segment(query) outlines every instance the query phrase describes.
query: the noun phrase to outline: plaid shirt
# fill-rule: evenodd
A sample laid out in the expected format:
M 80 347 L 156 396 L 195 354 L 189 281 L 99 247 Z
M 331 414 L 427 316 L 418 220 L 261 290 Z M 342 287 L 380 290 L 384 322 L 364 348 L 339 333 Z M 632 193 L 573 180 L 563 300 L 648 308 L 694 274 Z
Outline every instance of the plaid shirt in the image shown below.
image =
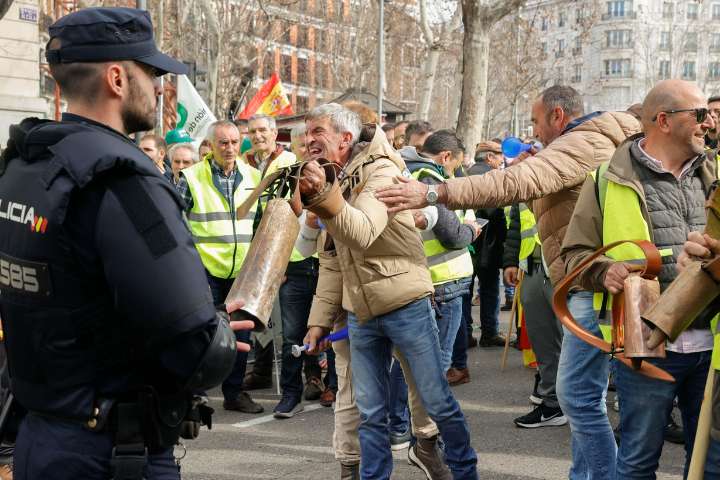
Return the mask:
M 220 185 L 221 191 L 229 204 L 232 204 L 233 192 L 233 188 L 236 176 L 240 175 L 236 164 L 230 175 L 226 175 L 221 167 L 212 158 L 210 164 L 214 184 Z M 176 188 L 178 192 L 185 202 L 185 212 L 190 211 L 193 206 L 193 202 L 192 193 L 190 189 L 186 178 L 181 171 Z

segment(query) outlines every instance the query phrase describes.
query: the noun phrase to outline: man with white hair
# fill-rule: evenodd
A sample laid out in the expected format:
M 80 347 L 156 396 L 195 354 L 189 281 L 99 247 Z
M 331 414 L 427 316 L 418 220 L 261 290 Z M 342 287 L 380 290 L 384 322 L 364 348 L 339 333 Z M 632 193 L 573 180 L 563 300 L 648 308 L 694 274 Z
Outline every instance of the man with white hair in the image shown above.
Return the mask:
M 412 464 L 420 462 L 428 479 L 477 479 L 477 457 L 471 445 L 469 428 L 462 412 L 450 389 L 441 364 L 441 354 L 431 299 L 433 286 L 426 264 L 422 241 L 416 231 L 411 212 L 389 215 L 386 206 L 373 197 L 375 189 L 393 183 L 394 178 L 407 170 L 400 156 L 389 144 L 383 131 L 377 126 L 370 145 L 362 145 L 353 153 L 360 134 L 361 125 L 358 115 L 339 105 L 331 103 L 317 107 L 306 115 L 306 139 L 310 163 L 304 168 L 300 189 L 305 207 L 319 216 L 325 227 L 320 255 L 320 276 L 308 324 L 309 330 L 304 342 L 310 344 L 311 352 L 317 352 L 319 340 L 333 328 L 333 323 L 343 309 L 347 312 L 353 373 L 352 383 L 360 416 L 359 434 L 361 478 L 390 479 L 393 464 L 387 420 L 388 371 L 394 345 L 403 364 L 409 368 L 408 383 L 412 378 L 422 387 L 418 392 L 430 417 L 435 421 L 445 443 L 445 458 L 452 472 L 441 462 L 435 461 L 437 449 L 436 438 L 420 438 L 407 454 Z
M 296 162 L 295 155 L 284 150 L 282 146 L 276 143 L 278 133 L 275 118 L 267 115 L 253 115 L 248 122 L 248 135 L 251 142 L 252 148 L 242 156 L 244 162 L 257 169 L 264 175 L 268 173 L 272 164 L 282 164 L 281 166 L 291 165 Z
M 208 131 L 212 152 L 201 161 L 180 172 L 177 189 L 184 200 L 188 223 L 197 250 L 205 268 L 213 300 L 216 306 L 223 305 L 235 278 L 243 263 L 251 242 L 257 207 L 253 206 L 245 217 L 237 218 L 236 210 L 246 199 L 260 182 L 261 176 L 258 170 L 242 162 L 238 156 L 240 145 L 240 132 L 235 124 L 225 119 L 211 124 Z M 247 363 L 247 352 L 238 352 L 233 371 L 222 385 L 225 409 L 249 413 L 262 413 L 264 408 L 252 400 L 242 387 Z M 249 342 L 250 331 L 236 332 L 237 341 Z
M 171 146 L 168 150 L 168 156 L 170 161 L 173 177 L 173 181 L 176 185 L 178 183 L 180 171 L 193 165 L 198 162 L 198 156 L 192 144 L 190 143 L 179 143 Z

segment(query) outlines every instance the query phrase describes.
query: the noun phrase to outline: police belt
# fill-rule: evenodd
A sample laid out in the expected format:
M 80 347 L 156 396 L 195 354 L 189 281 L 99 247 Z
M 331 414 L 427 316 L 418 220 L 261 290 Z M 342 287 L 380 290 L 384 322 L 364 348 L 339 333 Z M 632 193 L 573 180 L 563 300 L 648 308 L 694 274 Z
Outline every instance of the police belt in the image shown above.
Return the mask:
M 178 443 L 180 438 L 195 439 L 200 426 L 193 428 L 192 424 L 212 426 L 212 417 L 213 409 L 204 404 L 192 402 L 189 394 L 185 393 L 172 396 L 159 396 L 152 388 L 137 393 L 137 400 L 132 401 L 98 398 L 91 418 L 85 421 L 42 412 L 30 411 L 28 415 L 34 415 L 62 422 L 74 424 L 92 432 L 114 434 L 114 441 L 111 462 L 114 475 L 111 480 L 140 480 L 144 478 L 144 471 L 149 455 L 172 447 Z

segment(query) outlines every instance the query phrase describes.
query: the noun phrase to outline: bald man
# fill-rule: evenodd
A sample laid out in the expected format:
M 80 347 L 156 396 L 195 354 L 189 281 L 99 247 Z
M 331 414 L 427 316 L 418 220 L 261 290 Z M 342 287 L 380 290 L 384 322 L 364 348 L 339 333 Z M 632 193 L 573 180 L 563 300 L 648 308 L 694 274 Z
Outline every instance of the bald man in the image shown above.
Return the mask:
M 659 279 L 661 292 L 677 277 L 677 260 L 689 232 L 703 230 L 706 220 L 704 205 L 706 196 L 717 177 L 717 164 L 704 153 L 704 135 L 715 124 L 701 90 L 694 83 L 677 80 L 668 80 L 659 83 L 650 91 L 643 102 L 641 118 L 645 134 L 634 137 L 619 147 L 610 161 L 585 181 L 564 239 L 561 255 L 566 263 L 566 271 L 571 271 L 599 248 L 614 241 L 628 239 L 649 239 L 656 245 L 663 258 Z M 663 445 L 663 433 L 674 398 L 678 397 L 684 428 L 687 472 L 713 346 L 709 315 L 701 314 L 675 342 L 666 344 L 666 358 L 654 358 L 649 361 L 669 373 L 677 380 L 673 384 L 646 377 L 619 363 L 615 379 L 620 405 L 620 425 L 621 438 L 615 470 L 600 478 L 654 479 Z M 622 292 L 636 254 L 613 251 L 599 258 L 578 278 L 583 291 L 573 296 L 586 298 L 585 308 L 573 312 L 579 323 L 585 324 L 596 317 L 592 307 L 593 291 L 610 305 L 608 297 Z M 602 400 L 606 378 L 591 378 L 587 369 L 561 383 L 562 371 L 558 375 L 558 391 L 575 397 L 581 392 L 594 391 L 593 400 Z M 592 362 L 608 362 L 607 357 L 595 349 Z M 564 350 L 561 355 L 571 361 L 578 361 L 577 352 Z M 586 415 L 600 414 L 591 410 L 601 403 L 589 401 Z M 608 458 L 603 460 L 610 466 L 615 459 Z

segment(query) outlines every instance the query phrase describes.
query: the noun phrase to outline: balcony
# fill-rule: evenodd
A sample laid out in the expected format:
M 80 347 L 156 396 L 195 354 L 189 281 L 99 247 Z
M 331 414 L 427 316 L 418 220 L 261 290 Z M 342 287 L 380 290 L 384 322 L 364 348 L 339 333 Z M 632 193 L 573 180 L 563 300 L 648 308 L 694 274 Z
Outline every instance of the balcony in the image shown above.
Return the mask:
M 582 47 L 576 47 L 572 49 L 572 55 L 574 56 L 578 56 L 582 55 Z
M 720 52 L 720 45 L 712 45 L 712 43 L 709 47 L 709 52 L 712 53 L 716 53 Z
M 581 81 L 581 76 L 574 76 L 576 75 L 572 76 L 570 80 L 572 84 L 573 83 L 580 83 Z
M 628 42 L 613 44 L 608 44 L 606 43 L 603 48 L 603 49 L 607 50 L 612 49 L 633 49 L 635 45 L 633 41 L 628 41 Z
M 564 50 L 560 50 L 555 52 L 555 58 L 562 58 L 566 55 L 565 54 Z
M 608 73 L 602 72 L 600 78 L 604 80 L 623 79 L 627 79 L 632 78 L 633 72 L 631 69 L 626 71 L 607 74 Z
M 637 18 L 637 12 L 633 11 L 629 11 L 625 12 L 609 13 L 602 14 L 601 18 L 603 21 L 616 20 L 633 20 Z

